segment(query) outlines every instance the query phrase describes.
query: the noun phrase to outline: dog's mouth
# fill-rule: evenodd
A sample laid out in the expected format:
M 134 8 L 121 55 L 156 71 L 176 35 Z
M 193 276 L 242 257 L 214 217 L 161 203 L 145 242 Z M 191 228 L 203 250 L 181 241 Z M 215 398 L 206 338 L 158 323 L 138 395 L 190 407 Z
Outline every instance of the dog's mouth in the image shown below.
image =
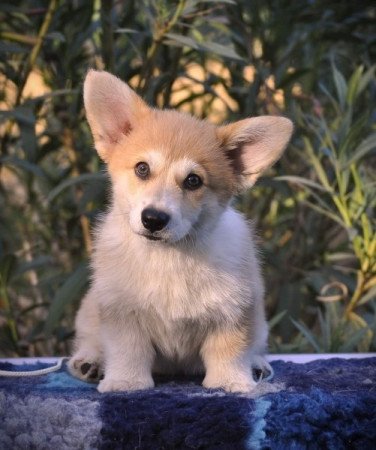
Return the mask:
M 157 236 L 151 235 L 146 235 L 146 234 L 142 236 L 149 240 L 154 241 L 161 241 L 162 239 L 162 238 Z
M 146 233 L 138 233 L 141 237 L 145 238 L 150 241 L 165 241 L 165 239 L 163 237 L 152 234 Z

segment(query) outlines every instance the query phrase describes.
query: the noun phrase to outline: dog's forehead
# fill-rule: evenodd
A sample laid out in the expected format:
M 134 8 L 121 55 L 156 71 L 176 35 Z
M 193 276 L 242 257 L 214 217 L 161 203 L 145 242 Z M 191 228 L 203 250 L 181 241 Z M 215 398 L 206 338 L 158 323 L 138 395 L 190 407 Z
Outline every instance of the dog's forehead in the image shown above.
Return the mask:
M 207 122 L 177 111 L 163 111 L 157 110 L 147 124 L 143 124 L 142 131 L 142 140 L 146 148 L 157 151 L 163 155 L 168 163 L 184 159 L 196 161 L 213 154 L 218 145 L 218 139 L 213 125 Z
M 164 153 L 159 149 L 152 149 L 146 151 L 144 157 L 145 160 L 153 170 L 162 170 L 166 164 L 166 159 Z
M 145 161 L 147 161 L 152 170 L 159 172 L 165 170 L 172 172 L 176 175 L 185 176 L 187 173 L 199 171 L 203 168 L 202 167 L 199 162 L 191 157 L 185 156 L 178 158 L 170 158 L 168 154 L 162 149 L 153 149 L 145 152 L 144 157 Z

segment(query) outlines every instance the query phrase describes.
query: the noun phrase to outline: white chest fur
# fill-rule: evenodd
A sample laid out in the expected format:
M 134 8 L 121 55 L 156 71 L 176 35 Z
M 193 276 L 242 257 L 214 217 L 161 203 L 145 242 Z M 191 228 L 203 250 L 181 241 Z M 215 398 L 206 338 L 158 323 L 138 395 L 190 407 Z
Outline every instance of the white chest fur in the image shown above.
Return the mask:
M 250 230 L 242 217 L 229 207 L 223 214 L 211 235 L 206 236 L 202 243 L 196 243 L 195 247 L 183 246 L 167 246 L 159 242 L 150 242 L 128 230 L 122 218 L 117 215 L 109 213 L 102 226 L 94 258 L 95 281 L 96 287 L 101 293 L 101 303 L 105 305 L 114 305 L 125 310 L 142 311 L 159 315 L 162 321 L 169 321 L 199 319 L 214 315 L 220 320 L 229 320 L 238 316 L 242 307 L 252 301 L 253 296 L 257 297 L 262 293 L 252 291 L 252 286 L 259 286 L 259 273 Z

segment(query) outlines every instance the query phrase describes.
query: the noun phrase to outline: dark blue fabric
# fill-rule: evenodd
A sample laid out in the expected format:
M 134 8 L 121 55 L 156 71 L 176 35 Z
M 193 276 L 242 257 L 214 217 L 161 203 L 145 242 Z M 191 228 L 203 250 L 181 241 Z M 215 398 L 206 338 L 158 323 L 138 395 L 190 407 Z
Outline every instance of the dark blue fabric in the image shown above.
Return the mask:
M 268 395 L 264 398 L 270 401 L 271 405 L 266 416 L 266 426 L 264 430 L 267 437 L 264 443 L 264 448 L 283 449 L 300 449 L 304 448 L 321 449 L 369 449 L 376 448 L 376 358 L 347 360 L 341 359 L 319 360 L 302 365 L 277 361 L 273 364 L 276 374 L 274 382 L 283 382 L 287 388 L 276 395 Z
M 252 426 L 249 420 L 253 407 L 253 402 L 246 399 L 233 396 L 219 397 L 212 397 L 192 396 L 180 390 L 175 390 L 171 392 L 151 392 L 147 395 L 143 394 L 132 394 L 126 397 L 118 394 L 108 395 L 101 404 L 100 415 L 106 425 L 102 431 L 102 448 L 107 450 L 127 448 L 158 449 L 198 449 L 202 448 L 215 450 L 228 449 L 244 449 L 247 436 Z
M 225 393 L 219 390 L 210 391 L 201 387 L 199 378 L 183 379 L 158 378 L 154 389 L 129 393 L 98 394 L 95 385 L 82 382 L 71 377 L 64 366 L 60 371 L 37 377 L 0 378 L 0 449 L 49 448 L 64 449 L 81 448 L 116 449 L 278 449 L 376 449 L 376 358 L 344 360 L 337 359 L 319 360 L 305 364 L 296 364 L 279 361 L 273 363 L 275 378 L 271 384 L 262 383 L 255 398 Z M 43 363 L 22 366 L 0 363 L 1 370 L 28 370 L 46 367 Z

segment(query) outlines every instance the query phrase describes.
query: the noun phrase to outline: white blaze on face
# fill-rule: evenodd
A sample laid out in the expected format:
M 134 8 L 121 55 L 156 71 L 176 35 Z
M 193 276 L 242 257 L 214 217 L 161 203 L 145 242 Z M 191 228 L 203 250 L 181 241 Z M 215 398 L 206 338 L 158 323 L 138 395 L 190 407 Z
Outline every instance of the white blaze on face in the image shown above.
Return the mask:
M 205 186 L 206 174 L 202 166 L 188 158 L 184 158 L 176 161 L 168 162 L 162 152 L 154 150 L 139 155 L 139 162 L 147 163 L 150 168 L 150 176 L 144 180 L 138 178 L 134 171 L 128 170 L 114 181 L 115 201 L 121 201 L 120 209 L 129 217 L 129 223 L 133 232 L 140 235 L 150 234 L 142 224 L 141 216 L 144 209 L 150 208 L 167 213 L 171 217 L 165 228 L 153 234 L 164 240 L 171 242 L 179 241 L 191 232 L 202 211 L 206 188 Z M 184 180 L 192 173 L 197 174 L 205 184 L 195 191 L 184 189 Z

